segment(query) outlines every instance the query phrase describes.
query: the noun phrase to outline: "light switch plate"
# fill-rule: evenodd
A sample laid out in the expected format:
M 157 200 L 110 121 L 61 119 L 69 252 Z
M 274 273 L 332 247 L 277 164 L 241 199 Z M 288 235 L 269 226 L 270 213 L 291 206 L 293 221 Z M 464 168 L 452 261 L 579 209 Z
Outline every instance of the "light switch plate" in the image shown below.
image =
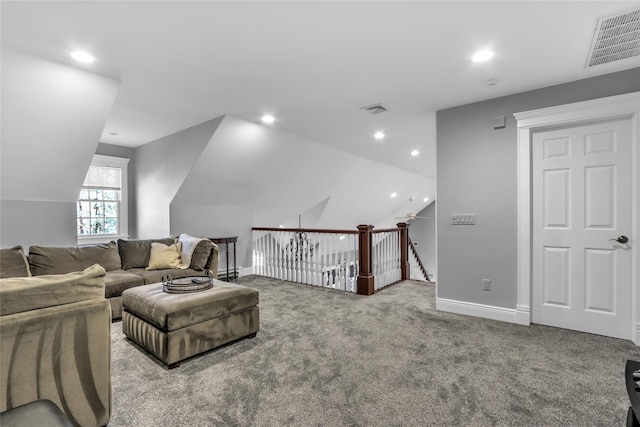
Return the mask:
M 451 214 L 451 224 L 454 225 L 475 225 L 476 217 L 475 219 L 475 214 Z

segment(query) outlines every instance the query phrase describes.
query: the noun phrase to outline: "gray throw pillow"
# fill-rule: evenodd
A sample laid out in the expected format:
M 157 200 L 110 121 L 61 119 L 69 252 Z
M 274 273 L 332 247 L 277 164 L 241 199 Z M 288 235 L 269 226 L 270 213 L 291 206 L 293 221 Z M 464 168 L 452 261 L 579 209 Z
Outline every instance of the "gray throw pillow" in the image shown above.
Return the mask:
M 190 268 L 197 271 L 201 271 L 204 270 L 210 255 L 211 251 L 213 247 L 213 243 L 209 240 L 203 240 L 198 243 L 195 249 L 192 256 L 191 261 Z
M 154 242 L 170 245 L 174 243 L 174 239 L 170 238 L 164 238 L 160 239 L 130 240 L 118 239 L 118 248 L 122 264 L 122 269 L 126 270 L 134 268 L 146 268 L 149 264 L 150 259 L 151 243 Z

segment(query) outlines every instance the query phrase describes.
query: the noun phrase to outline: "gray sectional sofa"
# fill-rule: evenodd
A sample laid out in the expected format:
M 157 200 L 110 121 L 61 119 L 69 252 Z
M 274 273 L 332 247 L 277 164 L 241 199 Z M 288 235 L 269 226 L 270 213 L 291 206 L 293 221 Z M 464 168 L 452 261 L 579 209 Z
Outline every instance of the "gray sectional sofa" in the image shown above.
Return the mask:
M 26 404 L 46 399 L 54 403 L 74 425 L 89 427 L 105 426 L 109 422 L 112 406 L 111 375 L 111 311 L 109 302 L 105 298 L 105 269 L 95 264 L 81 271 L 64 274 L 13 277 L 0 279 L 0 397 L 0 412 L 8 411 Z M 24 273 L 24 262 L 26 258 L 17 251 L 3 250 L 2 266 L 9 266 L 5 261 L 14 260 L 13 273 Z M 16 264 L 23 259 L 23 270 L 19 269 Z M 39 425 L 54 425 L 51 418 L 48 423 Z M 3 416 L 2 426 L 7 419 Z M 18 425 L 32 425 L 27 422 Z
M 199 242 L 193 251 L 189 268 L 173 268 L 148 270 L 152 243 L 161 243 L 167 245 L 175 243 L 176 239 L 171 238 L 139 240 L 120 240 L 108 243 L 73 247 L 60 247 L 30 246 L 28 255 L 24 253 L 21 247 L 0 250 L 0 278 L 35 276 L 59 274 L 81 271 L 94 264 L 99 264 L 106 270 L 105 283 L 105 296 L 110 303 L 112 320 L 120 319 L 122 315 L 122 291 L 133 287 L 160 282 L 163 276 L 169 275 L 173 278 L 196 276 L 206 276 L 208 269 L 217 277 L 219 251 L 217 246 L 209 240 L 204 239 Z

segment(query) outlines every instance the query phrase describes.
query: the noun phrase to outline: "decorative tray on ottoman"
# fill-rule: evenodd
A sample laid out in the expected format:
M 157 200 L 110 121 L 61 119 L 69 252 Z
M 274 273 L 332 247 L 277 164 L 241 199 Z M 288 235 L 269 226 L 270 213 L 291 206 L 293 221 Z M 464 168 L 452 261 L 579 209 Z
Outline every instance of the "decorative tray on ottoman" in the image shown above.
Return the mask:
M 206 271 L 207 276 L 189 277 L 176 279 L 172 279 L 170 275 L 163 276 L 162 281 L 163 287 L 163 291 L 167 293 L 188 293 L 197 292 L 209 289 L 213 287 L 213 276 L 210 270 Z

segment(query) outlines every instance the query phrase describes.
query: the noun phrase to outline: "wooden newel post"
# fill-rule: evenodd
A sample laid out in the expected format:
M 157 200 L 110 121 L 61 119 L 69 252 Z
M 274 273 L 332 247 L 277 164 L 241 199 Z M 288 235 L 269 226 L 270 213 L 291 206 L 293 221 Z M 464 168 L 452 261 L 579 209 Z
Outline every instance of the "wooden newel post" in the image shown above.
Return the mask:
M 397 226 L 400 231 L 400 254 L 401 276 L 401 280 L 406 280 L 410 279 L 410 265 L 408 257 L 408 223 L 398 223 Z
M 372 253 L 371 248 L 372 238 L 372 229 L 375 228 L 371 225 L 358 225 L 359 237 L 359 273 L 357 279 L 357 293 L 363 295 L 370 295 L 374 294 L 374 277 L 372 273 Z

